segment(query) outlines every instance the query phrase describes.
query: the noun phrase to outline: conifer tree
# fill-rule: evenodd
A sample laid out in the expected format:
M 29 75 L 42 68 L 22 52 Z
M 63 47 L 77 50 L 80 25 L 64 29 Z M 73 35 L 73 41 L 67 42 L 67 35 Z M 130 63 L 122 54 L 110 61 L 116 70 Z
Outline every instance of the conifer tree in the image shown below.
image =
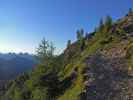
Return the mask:
M 109 30 L 111 27 L 113 23 L 112 18 L 110 16 L 106 16 L 105 20 L 104 22 L 102 18 L 100 21 L 99 26 L 97 30 L 96 31 L 96 36 L 95 34 L 96 38 L 97 39 L 106 39 L 104 38 L 109 36 Z
M 133 13 L 132 8 L 129 8 L 128 15 L 131 15 Z
M 111 22 L 113 22 L 111 17 L 110 16 L 106 16 L 105 23 L 105 24 L 109 29 L 111 27 L 113 23 Z
M 68 40 L 67 44 L 67 48 L 69 48 L 71 44 L 71 40 Z
M 83 50 L 85 45 L 84 32 L 84 31 L 85 30 L 81 29 L 77 31 L 77 38 L 79 45 L 80 50 Z
M 104 23 L 102 18 L 100 21 L 99 28 L 99 32 L 101 32 L 102 34 L 104 27 Z
M 99 23 L 99 25 L 96 29 L 95 27 L 95 34 L 97 39 L 102 38 L 104 34 L 104 23 L 102 18 Z
M 48 41 L 44 38 L 41 42 L 39 46 L 36 51 L 37 53 L 37 58 L 38 58 L 40 62 L 48 62 L 53 56 L 54 58 L 54 54 L 55 48 L 53 44 L 53 43 Z
M 80 41 L 83 39 L 84 35 L 84 30 L 82 29 L 80 30 L 78 30 L 77 33 L 77 40 Z

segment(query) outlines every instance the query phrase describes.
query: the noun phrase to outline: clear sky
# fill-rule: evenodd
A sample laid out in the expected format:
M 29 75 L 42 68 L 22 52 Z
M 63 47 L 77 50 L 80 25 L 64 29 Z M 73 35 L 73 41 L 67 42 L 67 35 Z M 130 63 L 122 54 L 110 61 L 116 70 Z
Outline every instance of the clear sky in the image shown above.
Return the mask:
M 133 0 L 0 0 L 0 52 L 25 52 L 34 53 L 36 48 L 43 37 L 51 41 L 53 41 L 59 52 L 65 48 L 67 42 L 70 38 L 73 42 L 75 39 L 76 35 L 75 33 L 77 29 L 83 28 L 88 32 L 93 31 L 95 26 L 98 25 L 100 18 L 106 16 L 106 15 L 110 15 L 112 16 L 114 20 L 119 18 L 125 15 L 130 7 L 133 8 Z

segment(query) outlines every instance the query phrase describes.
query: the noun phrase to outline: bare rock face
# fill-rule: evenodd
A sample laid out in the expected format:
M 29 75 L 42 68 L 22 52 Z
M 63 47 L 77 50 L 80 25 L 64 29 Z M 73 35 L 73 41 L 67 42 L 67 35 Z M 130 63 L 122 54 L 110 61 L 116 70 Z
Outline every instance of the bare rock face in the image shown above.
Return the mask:
M 87 63 L 88 65 L 85 71 L 84 70 L 85 78 L 85 83 L 84 81 L 85 88 L 84 92 L 81 93 L 81 100 L 133 100 L 133 76 L 130 76 L 128 73 L 127 61 L 123 58 L 108 58 L 99 53 L 100 54 L 96 54 L 92 55 L 88 60 L 87 58 Z

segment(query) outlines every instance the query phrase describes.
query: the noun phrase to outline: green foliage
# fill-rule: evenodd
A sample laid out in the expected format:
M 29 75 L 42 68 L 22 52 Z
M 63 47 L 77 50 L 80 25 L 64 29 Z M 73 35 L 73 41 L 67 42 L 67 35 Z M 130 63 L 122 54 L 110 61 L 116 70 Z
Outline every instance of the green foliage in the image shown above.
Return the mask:
M 14 100 L 22 100 L 21 94 L 22 95 L 20 91 L 22 91 L 18 88 L 16 88 L 14 92 Z
M 39 46 L 36 51 L 37 53 L 37 57 L 40 61 L 41 62 L 45 63 L 43 62 L 47 63 L 50 61 L 48 60 L 52 60 L 50 59 L 54 56 L 54 52 L 55 48 L 53 44 L 53 43 L 48 41 L 44 38 L 39 45 Z M 46 63 L 46 65 L 47 65 L 47 64 Z
M 47 97 L 47 90 L 44 88 L 40 89 L 42 88 L 37 88 L 33 91 L 32 95 L 33 93 L 32 98 L 32 100 L 48 100 Z
M 40 60 L 41 62 L 39 63 L 41 63 L 37 70 L 40 71 L 45 71 L 43 72 L 38 72 L 39 76 L 41 74 L 55 72 L 55 73 L 59 71 L 61 67 L 62 63 L 62 59 L 61 61 L 62 56 L 55 56 L 54 53 L 55 48 L 52 42 L 48 42 L 47 40 L 43 39 L 39 46 L 37 50 L 37 56 Z M 36 73 L 35 76 L 37 75 Z
M 116 32 L 119 37 L 123 37 L 127 35 L 125 31 L 124 30 L 124 29 L 118 27 L 116 30 Z

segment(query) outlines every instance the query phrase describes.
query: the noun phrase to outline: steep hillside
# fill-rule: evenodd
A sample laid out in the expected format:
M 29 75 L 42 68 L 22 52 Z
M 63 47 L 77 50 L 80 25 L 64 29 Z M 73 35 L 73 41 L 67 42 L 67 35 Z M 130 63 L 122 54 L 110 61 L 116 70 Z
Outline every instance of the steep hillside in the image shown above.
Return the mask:
M 133 100 L 133 36 L 133 12 L 130 12 L 124 17 L 115 22 L 112 22 L 111 16 L 107 16 L 105 20 L 100 20 L 100 26 L 92 33 L 88 34 L 84 37 L 81 35 L 85 32 L 82 30 L 77 31 L 77 36 L 78 38 L 76 42 L 68 45 L 64 53 L 58 56 L 54 57 L 51 62 L 46 65 L 41 64 L 32 72 L 21 76 L 7 85 L 7 91 L 1 100 Z

